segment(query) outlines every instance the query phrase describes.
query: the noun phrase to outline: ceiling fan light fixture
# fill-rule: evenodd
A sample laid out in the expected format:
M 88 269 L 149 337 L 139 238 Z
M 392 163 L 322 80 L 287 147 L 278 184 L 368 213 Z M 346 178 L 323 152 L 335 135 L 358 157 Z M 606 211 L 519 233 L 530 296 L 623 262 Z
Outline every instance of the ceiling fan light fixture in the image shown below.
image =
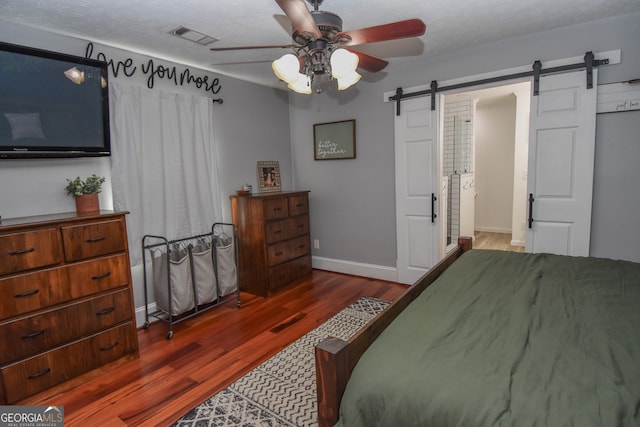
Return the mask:
M 337 78 L 338 84 L 338 90 L 344 90 L 350 87 L 355 84 L 361 79 L 361 75 L 355 71 L 352 72 L 352 73 L 343 77 L 339 78 Z
M 311 81 L 310 76 L 299 73 L 299 78 L 293 82 L 288 84 L 288 88 L 298 93 L 305 94 L 311 94 L 312 90 L 311 89 Z
M 280 58 L 272 62 L 272 68 L 276 76 L 281 80 L 289 84 L 295 83 L 301 77 L 300 70 L 300 65 L 298 57 L 291 53 L 284 55 Z
M 357 55 L 345 49 L 337 49 L 331 53 L 330 61 L 332 76 L 337 79 L 342 79 L 348 76 L 353 78 L 352 74 L 354 73 L 357 68 L 359 60 Z

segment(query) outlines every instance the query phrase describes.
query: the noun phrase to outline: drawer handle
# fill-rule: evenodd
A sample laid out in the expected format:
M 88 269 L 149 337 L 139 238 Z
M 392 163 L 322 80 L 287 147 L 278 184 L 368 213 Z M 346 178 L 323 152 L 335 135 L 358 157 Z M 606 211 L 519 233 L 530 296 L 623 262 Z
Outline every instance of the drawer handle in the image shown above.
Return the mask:
M 99 236 L 101 237 L 89 238 L 84 241 L 87 243 L 92 243 L 102 241 L 106 239 L 106 237 L 104 236 Z
M 280 211 L 283 209 L 279 207 L 277 208 L 273 208 L 273 211 L 276 212 Z
M 306 248 L 306 244 L 301 244 L 300 246 L 299 244 L 299 249 L 303 249 Z
M 302 207 L 304 206 L 302 203 L 298 203 L 297 205 L 296 203 L 296 207 L 299 207 L 297 208 Z
M 41 330 L 32 332 L 21 336 L 22 339 L 29 339 L 37 337 L 44 334 L 45 333 L 45 329 L 43 329 Z
M 284 254 L 283 253 L 281 250 L 280 252 L 276 252 L 275 254 L 276 256 L 280 256 Z
M 115 309 L 116 308 L 112 306 L 104 309 L 97 312 L 96 313 L 97 316 L 105 315 L 110 313 L 114 311 Z
M 282 230 L 276 230 L 275 229 L 274 234 L 281 234 L 282 232 Z
M 29 379 L 35 379 L 44 375 L 48 374 L 51 370 L 51 368 L 47 368 L 43 370 L 34 374 L 31 374 L 26 377 Z
M 304 227 L 304 225 L 302 224 L 300 224 L 296 227 L 299 229 L 303 229 Z
M 111 273 L 110 271 L 105 273 L 97 275 L 91 277 L 92 280 L 99 280 L 107 277 L 111 275 Z
M 37 289 L 33 290 L 14 294 L 14 298 L 18 298 L 25 297 L 37 294 L 40 291 Z
M 32 247 L 27 249 L 21 250 L 15 250 L 9 251 L 9 255 L 19 255 L 34 252 L 35 250 L 36 249 Z
M 119 341 L 115 341 L 114 343 L 106 346 L 100 347 L 100 351 L 106 351 L 110 350 L 119 345 Z

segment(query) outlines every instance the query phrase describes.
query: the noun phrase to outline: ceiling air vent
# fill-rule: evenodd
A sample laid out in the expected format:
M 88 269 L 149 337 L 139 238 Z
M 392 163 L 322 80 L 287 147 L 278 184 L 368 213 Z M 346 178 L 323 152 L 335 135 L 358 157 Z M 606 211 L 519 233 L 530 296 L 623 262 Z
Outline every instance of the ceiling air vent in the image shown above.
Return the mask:
M 168 33 L 177 37 L 197 43 L 204 46 L 208 45 L 219 40 L 216 38 L 188 28 L 183 26 L 179 26 L 168 32 Z

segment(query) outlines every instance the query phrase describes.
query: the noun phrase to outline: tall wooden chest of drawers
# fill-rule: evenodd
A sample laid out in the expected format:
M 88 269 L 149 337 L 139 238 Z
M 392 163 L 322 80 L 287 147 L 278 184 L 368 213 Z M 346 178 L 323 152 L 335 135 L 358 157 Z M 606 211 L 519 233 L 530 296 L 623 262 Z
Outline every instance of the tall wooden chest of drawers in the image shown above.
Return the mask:
M 231 200 L 233 223 L 237 226 L 239 241 L 239 273 L 241 290 L 266 297 L 278 288 L 311 273 L 311 259 L 308 191 L 272 193 L 249 196 L 231 196 Z
M 12 403 L 127 355 L 138 357 L 138 350 L 125 219 L 125 212 L 103 212 L 92 215 L 78 216 L 72 213 L 5 219 L 0 224 L 0 404 Z

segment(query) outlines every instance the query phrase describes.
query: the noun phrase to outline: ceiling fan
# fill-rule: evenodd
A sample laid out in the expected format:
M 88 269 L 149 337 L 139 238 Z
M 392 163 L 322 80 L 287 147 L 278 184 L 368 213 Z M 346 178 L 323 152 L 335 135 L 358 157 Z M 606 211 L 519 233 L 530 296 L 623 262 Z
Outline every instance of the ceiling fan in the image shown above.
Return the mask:
M 411 19 L 354 30 L 342 31 L 342 20 L 337 14 L 318 9 L 324 0 L 307 0 L 315 10 L 309 11 L 303 0 L 275 0 L 291 21 L 293 30 L 292 37 L 295 44 L 211 48 L 212 51 L 219 51 L 272 48 L 291 48 L 294 52 L 285 55 L 272 63 L 275 75 L 287 83 L 289 88 L 300 93 L 311 93 L 315 78 L 325 76 L 332 80 L 337 80 L 339 90 L 345 89 L 359 81 L 361 75 L 356 72 L 357 68 L 371 72 L 380 71 L 388 65 L 388 61 L 355 49 L 351 46 L 419 36 L 425 34 L 426 26 L 421 19 Z M 316 86 L 317 93 L 322 91 Z

